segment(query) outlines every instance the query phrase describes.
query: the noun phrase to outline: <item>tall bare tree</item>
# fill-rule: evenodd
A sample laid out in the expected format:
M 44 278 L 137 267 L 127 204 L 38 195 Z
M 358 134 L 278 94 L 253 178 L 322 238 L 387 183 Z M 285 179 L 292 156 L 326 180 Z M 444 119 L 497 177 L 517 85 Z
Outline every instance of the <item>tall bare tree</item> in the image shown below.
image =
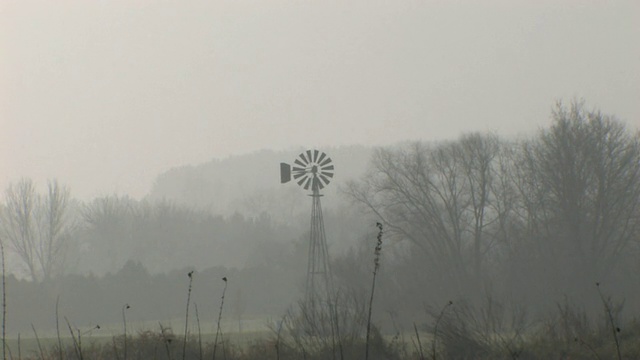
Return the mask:
M 468 134 L 456 141 L 432 145 L 416 143 L 398 149 L 380 149 L 375 152 L 369 173 L 361 182 L 349 184 L 347 191 L 353 198 L 362 203 L 387 224 L 391 235 L 398 239 L 410 241 L 416 248 L 420 249 L 425 261 L 431 264 L 444 276 L 449 277 L 448 282 L 454 283 L 459 292 L 478 288 L 484 273 L 486 256 L 495 242 L 500 217 L 505 215 L 505 208 L 499 200 L 505 196 L 495 193 L 502 188 L 496 179 L 502 179 L 496 172 L 500 170 L 503 142 L 494 135 Z
M 32 179 L 22 179 L 15 183 L 10 184 L 5 193 L 5 204 L 2 210 L 2 229 L 5 238 L 9 240 L 11 249 L 17 253 L 26 267 L 29 274 L 35 282 L 37 279 L 37 260 L 34 252 L 36 251 L 35 238 L 37 220 L 36 219 L 36 208 L 38 205 L 38 199 Z
M 69 190 L 61 185 L 55 180 L 48 181 L 46 195 L 42 196 L 36 192 L 35 185 L 31 179 L 21 179 L 16 183 L 10 184 L 5 193 L 5 202 L 1 214 L 2 220 L 1 229 L 4 236 L 8 239 L 11 248 L 19 257 L 33 281 L 45 280 L 62 271 L 65 259 L 65 248 L 73 227 L 69 206 L 70 196 Z
M 520 166 L 521 190 L 523 214 L 532 225 L 530 234 L 539 244 L 540 255 L 545 257 L 555 273 L 566 277 L 566 281 L 585 287 L 575 281 L 579 278 L 592 283 L 608 275 L 615 267 L 631 244 L 640 234 L 640 136 L 627 130 L 623 123 L 598 111 L 588 111 L 582 102 L 574 102 L 567 106 L 558 102 L 553 112 L 553 124 L 549 129 L 541 131 L 538 137 L 525 145 Z
M 40 223 L 38 227 L 40 231 L 39 238 L 39 249 L 36 253 L 39 262 L 43 277 L 45 280 L 62 270 L 65 259 L 65 248 L 71 235 L 74 225 L 70 209 L 70 192 L 68 188 L 60 185 L 56 179 L 48 182 L 46 195 L 42 198 L 39 211 L 41 212 L 38 217 Z

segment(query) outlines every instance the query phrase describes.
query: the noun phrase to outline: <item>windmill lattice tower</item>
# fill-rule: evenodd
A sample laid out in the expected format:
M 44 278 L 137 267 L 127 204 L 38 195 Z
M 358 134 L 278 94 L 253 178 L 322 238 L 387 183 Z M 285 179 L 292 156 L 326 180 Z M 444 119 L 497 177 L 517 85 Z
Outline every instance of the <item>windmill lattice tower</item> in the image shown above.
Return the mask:
M 310 241 L 308 252 L 308 263 L 305 293 L 305 301 L 314 304 L 323 299 L 329 300 L 333 290 L 332 277 L 329 262 L 329 258 L 322 212 L 320 190 L 326 186 L 334 176 L 334 166 L 330 157 L 318 150 L 307 150 L 299 155 L 294 161 L 293 167 L 286 163 L 281 163 L 281 183 L 287 183 L 293 179 L 300 186 L 307 190 L 311 190 L 312 203 L 311 216 Z

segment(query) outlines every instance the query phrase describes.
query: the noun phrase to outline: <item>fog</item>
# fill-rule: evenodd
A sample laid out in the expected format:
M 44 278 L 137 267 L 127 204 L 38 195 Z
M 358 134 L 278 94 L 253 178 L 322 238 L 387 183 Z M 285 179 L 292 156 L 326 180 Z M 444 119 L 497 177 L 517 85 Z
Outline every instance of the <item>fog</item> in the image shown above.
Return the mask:
M 432 358 L 556 358 L 560 355 L 640 358 L 640 350 L 616 336 L 638 336 L 640 233 L 640 51 L 640 6 L 637 2 L 533 1 L 325 1 L 320 3 L 295 1 L 0 1 L 0 237 L 5 253 L 6 325 L 13 342 L 20 333 L 54 339 L 63 318 L 92 337 L 97 323 L 114 345 L 99 356 L 126 359 L 127 337 L 117 338 L 128 323 L 132 342 L 144 340 L 143 331 L 166 343 L 165 326 L 176 337 L 206 333 L 207 357 L 216 350 L 220 330 L 229 336 L 226 344 L 239 346 L 228 358 L 256 358 L 246 345 L 253 341 L 284 341 L 272 358 L 326 358 L 361 358 L 369 349 L 369 325 L 381 333 L 371 359 L 421 359 L 432 347 Z M 331 274 L 327 315 L 309 306 L 310 242 L 314 240 L 312 199 L 321 198 Z M 322 160 L 297 171 L 295 161 L 305 149 L 319 149 L 331 157 L 336 176 L 322 179 Z M 281 162 L 293 165 L 294 181 L 281 185 Z M 315 178 L 306 189 L 296 184 L 299 176 Z M 300 335 L 311 327 L 317 331 L 311 339 Z M 316 181 L 331 182 L 315 194 Z M 180 352 L 166 347 L 167 359 Z M 145 359 L 142 343 L 133 347 Z
M 556 99 L 585 98 L 594 106 L 614 112 L 620 118 L 637 126 L 640 116 L 637 104 L 640 49 L 631 41 L 640 35 L 637 2 L 466 2 L 408 2 L 331 1 L 320 4 L 280 1 L 193 1 L 187 4 L 158 1 L 66 1 L 60 2 L 3 0 L 0 4 L 0 137 L 1 187 L 25 175 L 40 181 L 54 177 L 73 187 L 75 196 L 85 199 L 117 192 L 139 198 L 147 194 L 156 176 L 172 167 L 266 149 L 361 144 L 378 145 L 411 139 L 449 139 L 464 131 L 489 130 L 511 135 L 530 132 L 549 123 L 549 110 Z

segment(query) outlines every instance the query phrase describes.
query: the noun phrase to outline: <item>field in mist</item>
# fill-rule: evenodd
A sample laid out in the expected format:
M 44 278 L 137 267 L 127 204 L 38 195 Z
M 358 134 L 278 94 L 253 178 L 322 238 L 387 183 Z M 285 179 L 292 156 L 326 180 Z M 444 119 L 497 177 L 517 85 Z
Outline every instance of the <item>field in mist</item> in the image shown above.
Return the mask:
M 504 138 L 492 133 L 470 133 L 442 142 L 410 142 L 379 148 L 357 146 L 322 149 L 335 159 L 336 177 L 323 192 L 323 210 L 334 290 L 313 307 L 303 300 L 307 268 L 311 201 L 308 192 L 293 183 L 279 185 L 278 162 L 292 162 L 301 150 L 285 152 L 266 151 L 174 169 L 159 175 L 148 196 L 140 200 L 114 194 L 83 201 L 73 198 L 73 190 L 53 179 L 44 185 L 25 178 L 9 185 L 3 197 L 1 231 L 3 250 L 3 315 L 4 358 L 169 359 L 328 359 L 520 358 L 636 358 L 640 356 L 638 319 L 640 299 L 640 135 L 611 116 L 575 102 L 555 105 L 550 126 L 523 138 Z

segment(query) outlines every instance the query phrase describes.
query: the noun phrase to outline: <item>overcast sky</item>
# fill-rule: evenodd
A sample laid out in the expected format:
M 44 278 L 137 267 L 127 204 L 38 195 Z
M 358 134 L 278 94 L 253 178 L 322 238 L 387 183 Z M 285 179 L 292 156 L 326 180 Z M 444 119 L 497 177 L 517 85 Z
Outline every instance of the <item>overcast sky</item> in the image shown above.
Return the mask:
M 172 167 L 264 149 L 351 144 L 386 144 L 409 139 L 446 139 L 470 131 L 494 131 L 506 136 L 531 133 L 549 123 L 550 108 L 557 99 L 584 98 L 589 106 L 617 116 L 636 130 L 640 124 L 640 1 L 538 1 L 389 1 L 359 0 L 285 1 L 276 0 L 132 1 L 56 1 L 0 0 L 0 189 L 24 175 L 43 185 L 47 178 L 57 178 L 71 188 L 73 195 L 84 199 L 116 192 L 141 197 L 147 192 L 157 174 Z

